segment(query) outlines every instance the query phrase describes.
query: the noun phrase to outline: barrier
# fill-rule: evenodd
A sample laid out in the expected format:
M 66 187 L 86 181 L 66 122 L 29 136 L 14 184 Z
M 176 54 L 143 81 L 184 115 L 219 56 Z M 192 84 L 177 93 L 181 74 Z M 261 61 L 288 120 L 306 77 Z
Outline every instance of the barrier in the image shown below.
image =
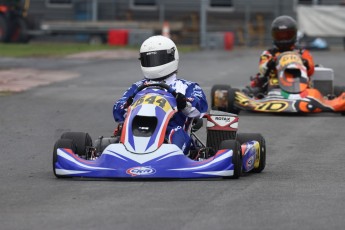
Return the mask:
M 232 32 L 225 32 L 224 35 L 224 49 L 227 50 L 232 50 L 234 46 L 234 33 Z
M 162 31 L 162 35 L 166 37 L 170 38 L 170 27 L 169 22 L 164 21 L 166 22 L 163 23 Z
M 120 46 L 124 46 L 128 44 L 128 30 L 109 30 L 108 33 L 108 45 Z

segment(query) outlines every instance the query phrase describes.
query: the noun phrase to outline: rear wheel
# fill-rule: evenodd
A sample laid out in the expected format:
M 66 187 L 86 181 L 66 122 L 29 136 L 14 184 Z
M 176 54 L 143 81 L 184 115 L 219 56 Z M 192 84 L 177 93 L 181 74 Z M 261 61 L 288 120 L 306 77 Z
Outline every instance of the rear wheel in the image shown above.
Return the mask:
M 264 170 L 266 163 L 266 145 L 264 137 L 261 134 L 257 133 L 237 133 L 237 135 L 236 139 L 241 145 L 246 142 L 256 140 L 254 141 L 258 141 L 260 146 L 260 156 L 259 165 L 258 167 L 253 169 L 251 172 L 258 173 L 262 172 Z
M 217 110 L 238 114 L 239 110 L 235 107 L 235 92 L 240 90 L 232 88 L 228 85 L 214 85 L 211 90 L 211 108 Z
M 56 172 L 56 164 L 55 164 L 57 161 L 57 149 L 60 148 L 64 148 L 71 149 L 75 154 L 76 150 L 76 146 L 73 140 L 69 139 L 60 139 L 58 140 L 57 140 L 54 146 L 53 155 L 53 169 L 54 175 L 58 178 L 69 178 L 69 176 L 57 175 Z
M 241 150 L 240 146 L 241 146 L 239 142 L 235 140 L 224 140 L 220 145 L 220 149 L 232 149 L 233 151 L 232 162 L 234 165 L 234 172 L 233 176 L 227 176 L 223 178 L 227 179 L 237 179 L 240 177 L 242 170 Z
M 92 147 L 92 140 L 89 134 L 88 133 L 80 132 L 66 132 L 61 135 L 61 139 L 69 139 L 73 140 L 76 146 L 76 151 L 75 153 L 80 156 L 86 156 L 87 154 L 87 147 Z

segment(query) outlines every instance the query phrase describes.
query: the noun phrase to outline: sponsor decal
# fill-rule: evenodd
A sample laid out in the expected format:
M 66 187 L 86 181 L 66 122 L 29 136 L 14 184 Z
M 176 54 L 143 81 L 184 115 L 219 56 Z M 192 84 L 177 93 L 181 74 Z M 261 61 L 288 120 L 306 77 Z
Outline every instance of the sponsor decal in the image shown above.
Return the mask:
M 211 118 L 218 126 L 222 126 L 223 127 L 228 126 L 233 128 L 237 128 L 237 121 L 235 117 L 223 116 L 211 116 Z
M 191 102 L 194 101 L 194 98 L 190 97 L 189 98 L 188 96 L 187 101 Z
M 253 167 L 254 161 L 254 156 L 251 156 L 247 161 L 246 163 L 247 169 L 251 169 Z
M 155 51 L 152 52 L 150 52 L 146 53 L 147 56 L 152 55 L 154 55 L 158 53 Z
M 134 177 L 135 176 L 151 175 L 156 173 L 156 170 L 153 168 L 149 166 L 136 166 L 138 167 L 133 167 L 126 170 L 126 173 Z
M 286 101 L 273 101 L 261 102 L 257 102 L 241 94 L 237 94 L 236 101 L 240 106 L 248 107 L 254 110 L 254 111 L 271 112 L 279 112 L 283 111 L 287 108 L 288 108 L 289 103 Z
M 169 102 L 163 97 L 159 95 L 150 94 L 146 94 L 148 95 L 143 96 L 140 98 L 135 102 L 134 101 L 133 108 L 134 108 L 140 105 L 145 104 L 153 104 L 153 105 L 161 107 L 165 112 L 169 112 L 167 111 L 172 110 L 172 108 Z
M 302 60 L 300 56 L 297 54 L 293 52 L 289 52 L 285 54 L 279 59 L 279 64 L 281 68 L 283 68 L 289 65 L 290 64 L 295 64 L 297 63 L 302 64 Z
M 265 151 L 264 150 L 264 149 L 263 145 L 261 150 L 260 145 L 258 141 L 256 141 L 254 145 L 255 150 L 256 154 L 254 155 L 256 155 L 254 164 L 254 168 L 258 168 L 260 166 L 260 162 L 261 152 Z
M 222 121 L 231 122 L 231 121 L 230 117 L 218 116 L 216 118 L 215 116 L 215 121 Z

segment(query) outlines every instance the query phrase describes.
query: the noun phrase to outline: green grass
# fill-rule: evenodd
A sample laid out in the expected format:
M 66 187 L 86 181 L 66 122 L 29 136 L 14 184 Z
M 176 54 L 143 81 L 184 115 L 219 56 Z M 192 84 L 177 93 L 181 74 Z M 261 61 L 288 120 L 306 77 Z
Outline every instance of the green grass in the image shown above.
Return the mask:
M 128 49 L 140 52 L 139 51 L 139 47 L 120 47 L 105 45 L 107 44 L 101 45 L 93 45 L 77 43 L 32 43 L 28 44 L 0 44 L 0 57 L 62 57 L 68 55 L 77 53 L 95 51 L 105 50 Z M 180 46 L 178 48 L 180 52 L 190 52 L 198 50 L 198 47 L 188 46 Z
M 3 56 L 10 57 L 61 57 L 67 55 L 76 53 L 93 51 L 106 50 L 122 49 L 125 47 L 114 47 L 106 45 L 94 45 L 74 43 L 34 43 L 32 44 L 0 44 L 0 56 L 5 57 Z M 130 48 L 126 47 L 126 49 L 135 49 L 131 47 Z

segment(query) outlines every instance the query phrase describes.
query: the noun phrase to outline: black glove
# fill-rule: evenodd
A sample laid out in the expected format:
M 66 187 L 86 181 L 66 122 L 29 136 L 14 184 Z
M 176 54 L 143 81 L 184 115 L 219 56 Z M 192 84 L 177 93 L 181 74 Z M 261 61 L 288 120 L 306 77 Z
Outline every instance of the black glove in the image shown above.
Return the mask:
M 275 69 L 276 67 L 276 63 L 274 58 L 272 58 L 272 59 L 268 61 L 267 66 L 268 69 L 271 70 Z
M 303 65 L 307 68 L 308 71 L 310 67 L 309 64 L 308 60 L 302 58 Z
M 183 110 L 187 105 L 187 98 L 181 93 L 177 93 L 176 98 L 177 106 L 178 110 Z
M 134 97 L 132 96 L 130 96 L 127 100 L 124 106 L 124 108 L 128 108 L 133 102 Z

